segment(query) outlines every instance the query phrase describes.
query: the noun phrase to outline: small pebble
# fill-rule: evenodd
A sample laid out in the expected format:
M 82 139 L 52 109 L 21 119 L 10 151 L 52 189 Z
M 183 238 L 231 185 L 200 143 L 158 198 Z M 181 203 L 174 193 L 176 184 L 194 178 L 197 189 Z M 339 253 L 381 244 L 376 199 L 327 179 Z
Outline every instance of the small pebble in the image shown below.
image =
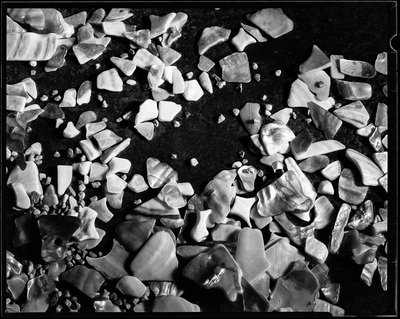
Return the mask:
M 153 121 L 154 127 L 159 127 L 160 124 L 158 120 L 156 119 Z
M 108 107 L 108 103 L 104 100 L 102 103 L 102 108 L 107 108 Z
M 116 122 L 119 123 L 123 121 L 122 117 L 120 117 L 116 119 Z
M 131 86 L 135 85 L 137 82 L 136 81 L 132 79 L 128 79 L 126 82 L 126 84 L 130 85 Z
M 312 121 L 312 119 L 310 118 L 306 118 L 305 120 L 306 124 L 310 124 Z
M 56 309 L 54 310 L 58 313 L 61 312 L 63 310 L 63 306 L 61 305 L 57 305 Z
M 283 72 L 279 69 L 275 71 L 275 75 L 279 77 L 282 73 Z
M 211 76 L 215 81 L 220 82 L 221 80 L 221 78 L 215 74 L 212 74 Z
M 225 122 L 225 117 L 221 114 L 220 114 L 217 120 L 218 125 L 219 124 L 223 122 L 224 120 Z
M 255 74 L 254 75 L 254 79 L 258 82 L 260 82 L 261 78 L 261 75 L 257 73 Z
M 266 101 L 268 99 L 267 95 L 264 95 L 260 98 L 264 101 Z
M 265 174 L 263 170 L 260 169 L 259 171 L 258 169 L 257 176 L 262 178 L 262 176 L 263 178 Z
M 42 96 L 41 96 L 40 100 L 43 102 L 49 101 L 47 100 L 49 99 L 48 96 L 44 95 Z
M 252 64 L 251 65 L 253 70 L 257 70 L 258 68 L 258 64 L 256 62 L 252 62 Z
M 99 258 L 100 257 L 104 255 L 103 254 L 100 250 L 98 253 Z
M 122 174 L 124 175 L 121 175 L 121 179 L 126 180 L 127 179 L 127 175 L 126 174 Z
M 177 128 L 181 126 L 181 125 L 179 121 L 174 121 L 173 124 L 174 127 Z
M 47 185 L 51 184 L 52 178 L 49 176 L 46 177 L 45 185 Z
M 103 95 L 98 94 L 100 95 L 97 95 L 98 102 L 99 101 L 101 102 L 105 99 L 101 96 Z
M 85 162 L 87 159 L 85 155 L 82 155 L 80 159 L 81 162 Z
M 238 161 L 237 161 L 232 164 L 232 168 L 239 168 L 243 165 L 242 162 Z
M 184 113 L 185 117 L 186 118 L 187 118 L 191 116 L 191 113 L 188 111 L 187 111 Z
M 102 117 L 102 121 L 106 123 L 108 122 L 108 120 L 105 116 L 103 119 Z
M 90 176 L 86 175 L 85 174 L 84 179 L 83 181 L 85 185 L 88 185 L 89 183 L 89 177 Z
M 101 185 L 102 184 L 98 181 L 94 181 L 96 182 L 92 182 L 91 184 L 93 188 L 99 188 Z
M 99 69 L 101 65 L 99 64 L 101 63 L 96 63 L 95 65 L 95 69 Z
M 141 199 L 138 199 L 134 200 L 134 202 L 135 205 L 139 205 L 143 202 L 142 201 Z
M 292 112 L 291 115 L 293 119 L 296 119 L 297 118 L 297 114 L 294 112 Z
M 232 111 L 234 115 L 234 116 L 238 116 L 240 114 L 240 110 L 236 108 L 235 107 Z
M 226 85 L 226 81 L 218 81 L 216 84 L 219 89 L 221 89 Z
M 84 182 L 80 180 L 79 183 L 80 181 L 78 188 L 79 191 L 82 192 L 86 190 L 86 186 L 82 183 Z
M 120 56 L 120 58 L 125 59 L 127 59 L 129 55 L 127 54 L 129 53 L 122 53 Z
M 131 55 L 135 55 L 135 50 L 131 48 L 130 47 L 129 52 Z
M 324 86 L 324 82 L 322 81 L 318 81 L 316 84 L 316 85 L 318 88 L 322 88 Z
M 265 113 L 266 116 L 270 116 L 272 113 L 268 110 L 266 110 Z
M 91 251 L 88 253 L 89 258 L 90 257 L 93 258 L 97 258 L 97 254 L 95 252 Z
M 239 83 L 236 88 L 241 94 L 243 91 L 243 87 L 242 83 Z
M 192 167 L 194 167 L 198 165 L 199 163 L 197 159 L 196 158 L 192 158 L 191 160 L 190 158 L 190 163 Z
M 245 159 L 245 157 L 242 161 L 243 166 L 244 165 L 248 163 L 248 159 Z
M 53 99 L 58 102 L 59 101 L 62 99 L 60 95 L 58 95 Z
M 67 151 L 67 158 L 72 158 L 74 156 L 74 152 L 72 148 L 68 148 Z
M 245 152 L 243 151 L 239 151 L 238 153 L 241 158 L 244 158 L 245 156 Z
M 31 67 L 36 67 L 37 65 L 37 61 L 30 61 L 29 64 Z
M 53 156 L 57 158 L 61 157 L 60 156 L 60 153 L 57 151 L 56 151 Z
M 75 154 L 77 155 L 81 155 L 82 153 L 82 151 L 80 147 L 76 147 L 75 150 Z
M 177 154 L 171 153 L 170 156 L 171 159 L 176 160 L 178 158 Z
M 188 79 L 192 79 L 193 75 L 193 72 L 189 72 L 186 74 L 186 78 Z
M 37 75 L 36 74 L 36 70 L 31 70 L 30 72 L 31 76 Z
M 342 105 L 341 103 L 335 103 L 334 106 L 335 109 L 339 109 Z
M 58 94 L 59 93 L 58 90 L 53 90 L 51 93 L 52 96 L 54 96 Z

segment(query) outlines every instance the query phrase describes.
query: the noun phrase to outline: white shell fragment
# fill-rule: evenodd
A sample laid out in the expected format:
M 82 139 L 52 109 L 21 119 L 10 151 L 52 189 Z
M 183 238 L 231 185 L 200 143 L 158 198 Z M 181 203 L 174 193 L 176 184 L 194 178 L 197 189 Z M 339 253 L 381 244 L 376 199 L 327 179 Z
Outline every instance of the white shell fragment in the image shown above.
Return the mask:
M 375 62 L 375 67 L 376 71 L 382 74 L 387 75 L 387 52 L 383 52 L 378 54 L 376 59 Z
M 109 70 L 101 72 L 97 77 L 97 88 L 100 89 L 104 89 L 108 91 L 115 92 L 121 92 L 123 89 L 123 82 L 121 78 L 118 73 L 117 69 L 115 68 Z
M 89 103 L 90 101 L 91 96 L 92 92 L 92 82 L 88 80 L 86 81 L 84 81 L 80 86 L 77 95 L 77 104 L 80 105 Z
M 272 37 L 277 38 L 293 30 L 294 22 L 286 16 L 283 12 L 281 8 L 265 8 L 267 9 L 262 9 L 253 14 L 248 14 L 246 18 L 250 21 L 263 31 Z
M 76 106 L 76 102 L 77 94 L 76 89 L 72 88 L 71 89 L 67 89 L 64 93 L 63 99 L 61 103 L 60 102 L 60 107 L 74 107 Z
M 80 132 L 75 126 L 72 121 L 69 121 L 67 124 L 67 125 L 63 132 L 63 136 L 66 138 L 73 138 L 77 136 Z
M 149 71 L 149 70 L 152 65 L 159 64 L 163 64 L 163 63 L 159 58 L 148 51 L 147 49 L 142 48 L 137 51 L 132 60 L 137 67 L 144 70 Z
M 352 82 L 341 80 L 336 80 L 336 84 L 339 92 L 344 99 L 349 100 L 366 100 L 372 97 L 372 87 L 369 83 L 357 82 Z
M 237 50 L 241 52 L 249 45 L 257 42 L 255 38 L 251 36 L 248 33 L 247 34 L 243 28 L 240 28 L 238 34 L 234 37 L 233 37 L 231 41 L 234 46 L 235 46 Z
M 152 140 L 154 136 L 154 132 L 155 128 L 154 124 L 151 122 L 143 122 L 136 124 L 134 127 L 138 132 L 140 134 L 148 140 Z
M 185 81 L 185 89 L 183 93 L 183 97 L 188 101 L 197 101 L 203 96 L 204 92 L 201 87 L 199 83 L 196 79 L 192 79 L 194 80 Z
M 136 193 L 140 193 L 145 191 L 150 188 L 149 187 L 145 180 L 143 176 L 139 174 L 134 174 L 131 179 L 128 183 L 127 187 L 131 190 Z
M 366 156 L 352 149 L 347 149 L 345 153 L 346 157 L 354 163 L 358 169 L 361 175 L 363 185 L 368 186 L 378 186 L 379 184 L 378 179 L 382 177 L 384 174 L 378 166 L 371 160 Z
M 343 59 L 345 57 L 342 55 L 331 55 L 330 58 L 331 59 L 330 74 L 332 79 L 344 79 L 345 75 L 344 74 L 340 72 L 339 63 L 339 59 Z
M 132 61 L 128 59 L 125 59 L 117 57 L 111 57 L 110 59 L 112 63 L 113 63 L 127 76 L 131 76 L 134 72 L 136 68 L 136 64 Z
M 374 77 L 376 73 L 375 68 L 370 64 L 366 62 L 362 61 L 358 61 L 343 59 L 339 59 L 339 64 L 340 72 L 346 75 L 353 76 L 353 77 L 370 78 Z
M 135 118 L 135 125 L 136 125 L 143 122 L 152 120 L 157 118 L 159 113 L 157 106 L 157 102 L 153 100 L 149 99 L 147 99 L 140 105 L 139 110 Z
M 213 92 L 213 88 L 211 80 L 207 72 L 203 71 L 200 75 L 199 77 L 199 81 L 204 90 L 212 94 Z
M 341 164 L 339 160 L 336 160 L 321 170 L 321 174 L 327 179 L 331 181 L 335 180 L 340 176 L 341 172 Z
M 63 195 L 68 187 L 70 186 L 72 180 L 73 170 L 71 165 L 57 165 L 57 192 L 59 196 Z
M 328 180 L 322 180 L 318 185 L 317 191 L 319 194 L 328 195 L 334 195 L 334 189 L 332 183 Z
M 338 151 L 346 148 L 345 145 L 344 145 L 336 140 L 322 140 L 324 141 L 320 141 L 312 143 L 308 149 L 304 153 L 298 154 L 295 158 L 297 161 L 305 159 L 311 157 L 311 156 L 327 154 L 329 153 Z
M 160 101 L 158 105 L 159 110 L 158 119 L 161 122 L 171 122 L 182 109 L 182 106 L 172 101 Z
M 317 100 L 321 101 L 325 101 L 329 98 L 331 81 L 329 75 L 323 70 L 317 70 L 311 73 L 301 74 L 297 75 L 303 82 L 307 84 L 309 90 L 315 94 Z

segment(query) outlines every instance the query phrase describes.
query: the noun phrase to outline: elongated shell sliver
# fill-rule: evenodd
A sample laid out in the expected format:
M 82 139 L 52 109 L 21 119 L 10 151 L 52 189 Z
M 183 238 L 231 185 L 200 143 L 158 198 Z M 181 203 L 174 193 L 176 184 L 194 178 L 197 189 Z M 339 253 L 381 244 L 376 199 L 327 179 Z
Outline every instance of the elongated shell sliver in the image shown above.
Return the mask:
M 56 42 L 56 34 L 52 33 L 46 34 L 38 34 L 30 32 L 22 32 L 20 33 L 15 32 L 11 33 L 7 33 L 7 61 L 45 61 L 49 60 L 53 56 L 55 52 L 57 47 Z

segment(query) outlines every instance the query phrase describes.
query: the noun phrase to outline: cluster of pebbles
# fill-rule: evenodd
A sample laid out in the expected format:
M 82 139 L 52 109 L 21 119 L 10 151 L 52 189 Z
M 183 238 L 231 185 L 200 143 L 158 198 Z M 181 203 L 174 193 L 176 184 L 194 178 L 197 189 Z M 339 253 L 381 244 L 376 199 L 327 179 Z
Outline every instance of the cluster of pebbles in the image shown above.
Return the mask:
M 133 16 L 129 9 L 95 10 L 89 19 L 84 11 L 65 18 L 56 9 L 7 9 L 7 61 L 23 61 L 35 67 L 37 62 L 47 61 L 45 72 L 53 72 L 64 66 L 68 50 L 81 66 L 100 57 L 114 37 L 126 42 L 134 58 L 126 54 L 109 59 L 115 67 L 99 73 L 95 81 L 85 80 L 78 89 L 70 88 L 61 95 L 53 91 L 53 99 L 42 108 L 34 102 L 39 98 L 35 81 L 30 77 L 7 86 L 7 186 L 13 190 L 15 198 L 14 210 L 21 212 L 16 219 L 12 245 L 14 250 L 36 241 L 41 244 L 37 260 L 17 260 L 11 249 L 6 252 L 6 312 L 78 312 L 86 309 L 72 292 L 77 291 L 89 300 L 91 312 L 193 312 L 208 311 L 202 300 L 190 297 L 189 290 L 215 290 L 224 297 L 220 311 L 283 312 L 288 311 L 329 312 L 335 316 L 344 316 L 345 310 L 339 307 L 340 283 L 333 282 L 326 262 L 330 254 L 339 254 L 363 267 L 359 278 L 369 287 L 376 272 L 383 290 L 387 290 L 387 199 L 380 208 L 366 197 L 370 187 L 388 189 L 387 105 L 381 101 L 376 107 L 376 116 L 372 118 L 363 103 L 373 95 L 371 84 L 357 80 L 387 75 L 387 53 L 378 53 L 375 64 L 347 59 L 340 55 L 328 56 L 315 44 L 310 55 L 299 67 L 298 77 L 291 86 L 286 107 L 274 112 L 271 104 L 248 102 L 241 108 L 233 108 L 232 115 L 239 117 L 251 140 L 249 147 L 272 173 L 272 177 L 249 163 L 242 150 L 239 160 L 228 169 L 218 172 L 198 195 L 189 181 L 179 181 L 179 171 L 153 156 L 146 160 L 146 174 L 131 174 L 132 162 L 124 154 L 133 139 L 117 135 L 94 111 L 83 111 L 75 123 L 68 119 L 68 108 L 78 108 L 93 100 L 93 88 L 113 92 L 123 92 L 124 84 L 120 74 L 130 78 L 137 68 L 147 71 L 147 87 L 152 96 L 142 102 L 137 112 L 126 112 L 117 122 L 131 122 L 138 133 L 150 142 L 161 122 L 171 122 L 175 128 L 181 126 L 176 116 L 183 111 L 182 105 L 166 99 L 180 95 L 188 102 L 197 102 L 206 93 L 213 94 L 214 87 L 221 89 L 233 82 L 241 93 L 244 83 L 260 80 L 257 64 L 249 62 L 245 47 L 278 38 L 292 31 L 296 24 L 279 9 L 263 9 L 248 15 L 235 37 L 230 30 L 216 25 L 203 29 L 197 44 L 200 75 L 197 80 L 191 72 L 184 74 L 174 65 L 182 56 L 173 47 L 190 17 L 182 11 L 161 16 L 150 15 L 151 28 L 136 30 L 136 26 L 125 22 Z M 35 142 L 25 145 L 30 126 L 38 117 L 54 121 L 64 139 L 75 139 L 85 130 L 86 136 L 64 154 L 55 151 L 53 159 L 42 157 L 44 143 Z M 143 202 L 139 200 L 111 235 L 112 246 L 106 254 L 93 252 L 107 234 L 97 221 L 108 224 L 122 207 L 125 192 L 143 193 L 156 190 L 154 197 Z M 333 139 L 343 125 L 352 125 L 355 134 L 366 138 L 374 152 L 371 158 Z M 205 55 L 209 49 L 229 40 L 237 51 L 220 60 L 221 75 L 209 74 L 215 63 Z M 308 108 L 308 117 L 303 130 L 295 134 L 289 125 L 298 108 Z M 60 158 L 69 158 L 74 163 L 56 165 L 54 174 L 40 172 L 40 164 Z M 327 155 L 342 151 L 353 166 L 344 168 L 339 160 L 331 162 Z M 330 96 L 333 81 L 341 97 L 350 103 L 341 106 Z M 315 142 L 308 128 L 311 124 L 321 131 L 326 138 Z M 307 175 L 319 172 L 325 179 L 314 186 Z M 86 197 L 88 189 L 99 189 L 103 196 Z M 319 238 L 319 230 L 331 228 L 329 239 Z M 331 195 L 342 201 L 338 209 L 330 202 Z M 102 96 L 97 95 L 103 109 L 109 106 Z M 194 167 L 200 163 L 192 157 L 188 164 Z M 221 113 L 217 120 L 218 125 L 226 120 Z M 46 103 L 49 97 L 42 95 L 39 100 Z M 136 81 L 128 79 L 125 84 L 136 85 Z M 275 76 L 280 77 L 282 70 L 276 70 Z M 177 159 L 177 154 L 171 153 L 171 159 Z

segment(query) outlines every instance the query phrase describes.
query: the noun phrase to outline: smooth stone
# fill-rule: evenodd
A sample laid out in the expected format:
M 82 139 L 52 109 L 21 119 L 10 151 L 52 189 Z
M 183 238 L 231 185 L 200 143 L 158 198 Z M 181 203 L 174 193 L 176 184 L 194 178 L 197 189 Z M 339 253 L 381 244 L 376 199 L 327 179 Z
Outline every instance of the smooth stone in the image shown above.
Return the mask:
M 118 280 L 123 277 L 128 275 L 128 271 L 125 266 L 129 260 L 130 254 L 116 239 L 113 239 L 113 245 L 110 251 L 107 255 L 97 258 L 93 258 L 89 256 L 86 257 L 86 262 L 99 272 L 106 278 L 110 280 Z
M 112 69 L 105 71 L 104 71 L 97 76 L 97 87 L 98 89 L 102 89 L 113 92 L 122 92 L 123 88 L 123 82 L 116 68 L 112 68 Z
M 308 129 L 306 128 L 301 131 L 297 135 L 290 143 L 291 152 L 295 157 L 305 153 L 313 142 L 313 139 Z
M 37 192 L 39 195 L 43 194 L 43 189 L 39 179 L 39 172 L 37 166 L 34 161 L 28 161 L 25 169 L 22 171 L 19 165 L 15 165 L 8 178 L 7 182 L 7 186 L 9 186 L 13 183 L 21 183 L 23 186 L 27 194 L 29 195 L 33 192 Z
M 127 186 L 127 182 L 117 175 L 113 173 L 112 174 L 108 173 L 107 173 L 106 177 L 106 181 L 105 186 L 107 194 L 108 193 L 114 194 L 118 194 L 122 192 Z
M 209 182 L 204 189 L 201 196 L 205 203 L 207 207 L 211 209 L 212 213 L 210 216 L 211 221 L 217 223 L 223 222 L 229 213 L 231 204 L 234 199 L 235 195 L 235 188 L 222 180 L 215 178 Z
M 340 207 L 336 217 L 334 225 L 330 237 L 328 249 L 329 249 L 329 253 L 333 254 L 337 254 L 338 253 L 343 240 L 344 234 L 344 229 L 347 225 L 351 210 L 351 208 L 349 204 L 343 203 Z
M 132 60 L 138 68 L 142 69 L 146 71 L 150 71 L 149 70 L 152 65 L 160 64 L 164 64 L 163 63 L 159 58 L 148 51 L 147 49 L 142 48 L 138 50 L 137 51 Z
M 333 162 L 328 164 L 326 167 L 321 170 L 321 174 L 327 179 L 331 181 L 333 181 L 337 179 L 340 176 L 341 172 L 341 165 L 340 161 L 337 160 Z
M 222 79 L 227 82 L 248 83 L 251 81 L 251 75 L 249 63 L 247 55 L 245 52 L 235 52 L 225 57 L 219 61 L 220 66 L 222 70 Z
M 314 214 L 315 216 L 313 221 L 315 225 L 315 229 L 322 229 L 329 225 L 335 217 L 336 211 L 334 207 L 327 197 L 325 196 L 320 196 L 315 200 L 314 207 Z
M 178 270 L 178 261 L 176 255 L 176 250 L 174 242 L 169 234 L 164 231 L 160 231 L 153 234 L 134 258 L 130 266 L 130 270 L 132 271 L 133 275 L 143 281 L 153 280 L 156 281 L 174 281 L 176 278 Z
M 341 108 L 334 110 L 333 113 L 342 120 L 350 124 L 359 129 L 365 127 L 368 123 L 370 116 L 368 112 L 365 107 L 361 101 L 357 101 L 352 103 L 351 103 L 341 107 Z
M 318 185 L 317 192 L 318 194 L 329 195 L 334 195 L 335 191 L 334 192 L 334 188 L 332 184 L 329 180 L 322 180 Z
M 344 317 L 345 315 L 345 310 L 342 308 L 332 304 L 326 301 L 316 298 L 315 306 L 313 310 L 315 312 L 319 312 L 324 313 L 326 312 L 331 314 L 332 316 L 337 317 Z
M 59 202 L 59 201 L 56 190 L 53 184 L 49 184 L 44 193 L 43 202 L 45 204 L 49 206 L 50 207 L 58 204 Z
M 175 94 L 168 92 L 167 90 L 158 87 L 151 90 L 152 94 L 152 98 L 157 102 L 165 100 L 170 97 L 173 97 L 174 95 Z
M 176 68 L 176 67 L 172 69 L 172 81 L 173 89 L 172 87 L 173 94 L 182 94 L 186 92 L 187 91 L 187 87 L 189 87 L 189 84 L 186 84 L 180 71 Z M 197 87 L 195 83 L 193 83 L 194 87 L 196 90 L 192 90 L 187 92 L 186 94 L 187 96 L 189 92 L 191 93 L 195 92 L 196 93 L 196 97 L 200 94 L 200 90 L 198 90 L 197 91 Z
M 105 164 L 97 163 L 99 162 L 95 162 L 91 164 L 89 179 L 89 182 L 98 181 L 104 181 L 106 178 L 106 174 L 107 174 L 109 170 L 109 166 Z
M 372 88 L 370 84 L 361 82 L 352 82 L 341 80 L 336 80 L 337 88 L 340 94 L 344 99 L 349 100 L 357 101 L 358 100 L 368 100 L 372 95 Z
M 86 104 L 90 102 L 92 91 L 92 82 L 88 80 L 85 80 L 80 86 L 78 90 L 77 97 L 76 101 L 78 105 Z
M 322 70 L 317 70 L 310 73 L 302 74 L 298 74 L 298 76 L 302 81 L 306 83 L 310 91 L 314 93 L 318 101 L 325 101 L 328 99 L 330 92 L 330 88 L 331 82 L 330 78 L 326 72 Z
M 115 230 L 119 239 L 127 251 L 134 253 L 138 252 L 143 246 L 149 238 L 153 231 L 156 220 L 157 219 L 151 218 L 144 221 L 139 222 L 133 221 L 126 221 L 119 224 L 115 227 Z
M 76 105 L 76 96 L 77 94 L 76 89 L 72 88 L 71 89 L 67 89 L 64 93 L 62 102 L 60 103 L 60 107 L 75 107 Z
M 146 160 L 147 174 L 147 181 L 150 187 L 154 189 L 155 188 L 159 188 L 163 186 L 167 183 L 172 180 L 176 181 L 178 176 L 176 171 L 171 168 L 168 164 L 160 162 L 158 159 L 151 157 Z
M 151 42 L 150 34 L 150 30 L 148 29 L 143 29 L 135 31 L 137 30 L 130 32 L 125 32 L 123 35 L 135 44 L 142 48 L 147 49 Z
M 200 55 L 198 64 L 197 65 L 200 71 L 207 72 L 209 72 L 215 65 L 215 63 L 210 59 L 204 55 Z
M 75 265 L 74 267 L 60 275 L 60 281 L 64 281 L 71 284 L 90 298 L 94 298 L 96 294 L 100 289 L 105 280 L 105 279 L 98 271 L 94 270 L 82 265 Z
M 388 173 L 388 152 L 386 151 L 382 152 L 373 153 L 371 157 L 372 157 L 373 160 L 378 166 L 382 171 L 384 174 Z
M 146 191 L 149 187 L 145 180 L 143 176 L 139 174 L 134 174 L 131 179 L 128 183 L 127 187 L 131 190 L 136 193 L 140 193 Z
M 219 223 L 212 229 L 211 234 L 211 239 L 216 242 L 236 242 L 238 237 L 239 232 L 241 231 L 241 227 L 236 225 Z
M 64 119 L 65 117 L 65 115 L 63 111 L 59 106 L 60 105 L 51 102 L 49 103 L 47 103 L 43 109 L 45 111 L 39 115 L 42 118 L 51 119 L 55 119 L 59 118 Z
M 113 146 L 121 141 L 122 141 L 122 137 L 121 137 L 117 135 L 112 131 L 108 129 L 105 129 L 93 135 L 93 139 L 96 141 L 99 151 L 103 151 Z
M 306 83 L 298 78 L 292 83 L 287 102 L 288 106 L 293 108 L 296 107 L 303 107 L 308 108 L 310 102 L 314 102 L 326 110 L 331 109 L 335 103 L 335 100 L 331 97 L 324 101 L 318 101 L 313 93 L 309 89 Z
M 200 211 L 196 211 L 196 221 L 190 233 L 190 234 L 194 241 L 199 242 L 204 241 L 208 237 L 209 233 L 207 229 L 207 222 L 212 211 L 211 209 L 206 209 L 208 210 Z
M 159 51 L 160 58 L 164 63 L 164 64 L 168 66 L 173 64 L 180 59 L 182 55 L 174 49 L 166 47 L 163 47 L 159 45 L 157 47 L 158 53 Z
M 98 239 L 99 235 L 96 229 L 95 225 L 95 221 L 97 217 L 97 212 L 92 209 L 88 207 L 83 207 L 79 214 L 79 218 L 81 219 L 81 224 L 78 229 L 74 232 L 73 237 L 74 237 L 79 241 L 83 241 L 89 239 Z
M 339 58 L 339 66 L 340 72 L 346 75 L 352 76 L 355 77 L 368 78 L 372 78 L 375 76 L 376 72 L 375 68 L 370 64 L 366 62 L 362 61 L 349 60 L 341 58 L 340 60 Z
M 321 264 L 325 262 L 329 254 L 328 249 L 325 244 L 317 239 L 313 236 L 309 236 L 306 238 L 305 247 L 305 252 L 310 258 L 316 262 Z
M 247 130 L 251 135 L 257 134 L 259 131 L 261 127 L 262 122 L 261 121 L 261 117 L 259 112 L 260 110 L 260 105 L 261 104 L 248 102 L 241 109 L 239 114 L 240 114 L 241 119 Z
M 283 12 L 281 8 L 269 8 L 267 9 L 262 9 L 253 14 L 249 14 L 245 17 L 260 29 L 273 38 L 277 38 L 293 30 L 293 21 L 286 16 Z
M 379 184 L 378 179 L 382 177 L 384 174 L 378 166 L 374 162 L 364 155 L 352 149 L 347 149 L 345 153 L 346 157 L 355 164 L 359 171 L 361 176 L 363 185 L 368 186 L 378 186 Z
M 258 201 L 257 206 L 258 212 L 263 216 L 275 216 L 289 211 L 294 212 L 306 212 L 310 210 L 314 200 L 304 194 L 300 181 L 295 173 L 291 170 L 289 170 L 272 183 L 257 192 Z
M 240 28 L 238 34 L 234 37 L 233 37 L 231 41 L 234 46 L 236 47 L 237 51 L 241 52 L 249 45 L 257 42 L 255 38 L 251 36 L 247 33 L 245 31 L 243 28 Z
M 236 300 L 238 295 L 242 293 L 243 289 L 241 285 L 242 272 L 240 268 L 224 245 L 217 244 L 210 250 L 202 253 L 193 259 L 183 268 L 182 273 L 185 277 L 195 282 L 206 289 L 216 288 L 222 290 L 227 300 L 232 302 Z
M 158 120 L 161 122 L 171 122 L 182 109 L 182 106 L 172 101 L 160 101 L 158 104 L 159 113 L 158 114 Z
M 118 312 L 122 312 L 121 308 L 114 304 L 111 300 L 103 296 L 99 297 L 98 296 L 94 298 L 93 305 L 94 310 L 96 313 L 99 312 L 111 313 Z
M 322 169 L 326 167 L 329 163 L 329 158 L 325 155 L 316 155 L 306 159 L 298 164 L 299 168 L 304 172 L 309 173 L 313 173 Z
M 293 111 L 291 108 L 285 108 L 276 112 L 269 117 L 277 121 L 279 121 L 286 125 L 289 121 L 292 115 Z
M 127 76 L 131 76 L 134 72 L 136 68 L 136 66 L 134 62 L 128 59 L 124 59 L 117 57 L 111 57 L 110 60 L 116 66 Z M 120 87 L 121 85 L 119 82 L 118 86 Z
M 370 263 L 364 265 L 363 269 L 361 273 L 360 278 L 369 288 L 372 284 L 373 277 L 377 269 L 378 265 L 377 259 L 375 258 L 374 257 L 374 261 Z
M 329 139 L 331 140 L 324 140 L 312 143 L 307 150 L 303 153 L 297 155 L 297 157 L 295 154 L 295 159 L 298 161 L 309 158 L 310 157 L 318 155 L 322 155 L 342 150 L 346 148 L 346 146 L 336 140 Z
M 370 144 L 374 150 L 374 151 L 378 152 L 382 152 L 384 150 L 383 147 L 381 135 L 378 128 L 376 127 L 375 126 L 372 130 L 372 132 L 368 139 Z
M 231 32 L 231 30 L 222 27 L 216 26 L 211 26 L 213 27 L 208 27 L 204 28 L 201 35 L 199 40 L 198 41 L 198 51 L 199 55 L 204 55 L 210 48 L 215 46 L 228 40 Z
M 339 198 L 348 203 L 353 205 L 357 205 L 361 204 L 364 200 L 368 191 L 369 187 L 361 184 L 359 177 L 354 174 L 353 170 L 346 168 L 344 168 L 341 173 L 339 180 L 338 188 L 338 192 Z
M 276 239 L 270 239 L 270 242 L 267 243 L 265 251 L 265 259 L 269 262 L 269 266 L 266 270 L 272 280 L 276 280 L 281 277 L 288 273 L 292 264 L 297 260 L 305 261 L 305 259 L 303 254 L 295 247 L 291 245 L 289 239 L 285 237 L 279 237 L 278 235 Z
M 161 35 L 166 32 L 174 18 L 175 18 L 176 14 L 174 11 L 163 16 L 150 15 L 149 18 L 150 18 L 151 26 L 150 38 L 152 39 L 157 37 Z
M 112 212 L 108 209 L 107 204 L 107 200 L 105 196 L 104 198 L 94 201 L 91 202 L 88 207 L 92 209 L 97 212 L 97 218 L 105 223 L 108 223 L 112 218 L 114 216 Z
M 213 88 L 211 80 L 207 72 L 203 71 L 200 75 L 199 77 L 199 81 L 202 88 L 208 92 L 212 94 L 213 92 Z
M 204 92 L 199 83 L 196 79 L 192 79 L 194 80 L 185 81 L 184 84 L 185 90 L 184 88 L 183 97 L 188 101 L 197 101 L 203 96 Z
M 19 274 L 15 275 L 6 281 L 7 285 L 6 289 L 11 298 L 11 299 L 15 301 L 19 299 L 23 293 L 26 287 L 26 283 L 28 282 L 28 276 L 24 273 Z
M 315 125 L 319 130 L 323 131 L 326 139 L 332 139 L 336 134 L 342 125 L 342 121 L 337 117 L 317 104 L 310 102 L 309 107 L 311 116 Z
M 15 204 L 17 208 L 24 210 L 29 209 L 31 205 L 31 201 L 22 183 L 11 183 L 11 187 L 14 193 L 15 197 Z
M 67 125 L 63 131 L 63 136 L 66 138 L 73 138 L 79 135 L 80 133 L 80 132 L 73 123 L 74 122 L 70 121 L 67 124 Z
M 304 62 L 299 66 L 299 69 L 300 73 L 305 74 L 310 73 L 316 71 L 325 69 L 331 66 L 331 61 L 319 47 L 314 44 L 312 50 L 310 57 Z
M 139 111 L 136 116 L 135 119 L 135 125 L 136 125 L 140 123 L 153 120 L 157 118 L 159 114 L 159 111 L 157 107 L 157 102 L 151 99 L 146 99 L 139 107 Z
M 380 276 L 380 279 L 381 285 L 384 291 L 387 291 L 387 258 L 382 256 L 381 255 L 378 259 L 378 272 Z
M 330 71 L 330 75 L 332 79 L 344 79 L 345 77 L 345 75 L 344 74 L 340 72 L 339 60 L 344 58 L 344 56 L 342 55 L 331 55 L 330 58 L 331 62 Z
M 91 43 L 78 43 L 72 47 L 72 49 L 80 65 L 81 64 L 82 65 L 88 62 L 88 61 L 96 59 L 99 56 L 104 52 L 106 48 L 105 46 L 101 44 Z
M 129 11 L 132 9 L 126 8 L 112 8 L 107 15 L 103 20 L 104 21 L 113 21 L 113 22 L 126 20 L 127 19 L 133 16 L 133 13 Z
M 377 55 L 374 66 L 376 71 L 382 74 L 387 75 L 387 55 L 388 57 L 387 52 L 382 52 Z
M 377 106 L 375 120 L 375 126 L 378 127 L 382 127 L 383 130 L 386 131 L 388 127 L 388 117 L 387 119 L 388 113 L 388 106 L 384 103 L 378 103 Z M 383 131 L 380 132 L 383 133 Z
M 296 137 L 289 127 L 279 121 L 275 121 L 262 126 L 260 132 L 260 138 L 265 149 L 268 155 L 272 155 L 278 152 L 282 147 L 286 143 L 292 141 Z
M 147 288 L 139 279 L 133 276 L 126 275 L 121 278 L 118 282 L 116 286 L 116 287 L 122 294 L 126 296 L 139 298 L 143 296 L 146 292 Z
M 259 42 L 262 43 L 262 42 L 266 42 L 267 40 L 261 33 L 258 29 L 252 26 L 242 23 L 241 24 L 242 28 L 249 34 Z
M 104 151 L 104 152 L 100 157 L 100 161 L 105 164 L 106 164 L 112 160 L 115 156 L 117 156 L 129 146 L 131 141 L 131 138 L 127 138 L 118 144 L 111 147 Z
M 375 216 L 374 211 L 373 204 L 371 200 L 366 200 L 360 207 L 356 212 L 351 218 L 347 226 L 348 227 L 353 228 L 351 229 L 363 230 L 367 229 L 373 222 Z
M 157 218 L 167 217 L 174 218 L 178 218 L 180 217 L 179 210 L 175 208 L 172 208 L 165 203 L 166 202 L 157 197 L 151 199 L 136 207 L 133 211 L 139 214 L 140 214 Z
M 196 304 L 192 303 L 181 297 L 173 295 L 166 295 L 164 296 L 160 296 L 156 297 L 153 303 L 153 312 L 159 313 L 159 312 L 163 313 L 174 312 L 201 312 L 200 307 Z

